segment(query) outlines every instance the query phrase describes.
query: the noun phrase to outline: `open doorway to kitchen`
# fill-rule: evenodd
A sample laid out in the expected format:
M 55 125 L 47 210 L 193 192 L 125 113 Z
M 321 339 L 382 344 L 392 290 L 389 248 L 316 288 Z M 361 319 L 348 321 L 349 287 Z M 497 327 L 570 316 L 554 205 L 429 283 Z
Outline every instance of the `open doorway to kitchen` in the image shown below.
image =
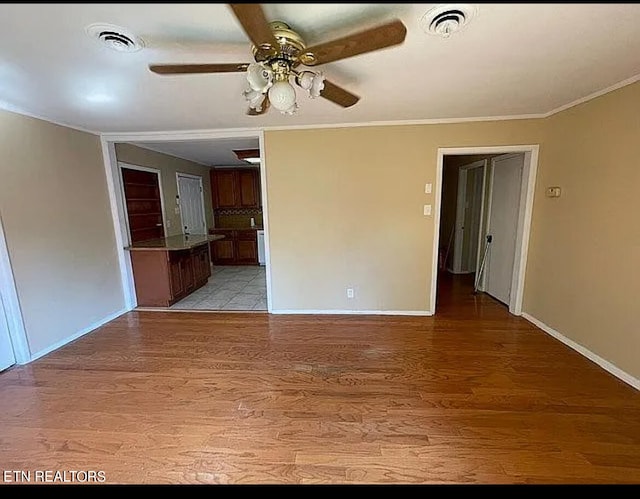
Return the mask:
M 517 315 L 521 313 L 524 278 L 537 160 L 537 146 L 489 147 L 439 150 L 438 163 L 441 186 L 437 215 L 438 238 L 434 249 L 437 267 L 432 284 L 432 301 L 436 298 L 447 304 L 453 296 L 458 299 L 483 293 L 506 305 L 511 313 Z
M 232 137 L 212 132 L 205 137 L 178 139 L 179 134 L 148 137 L 136 135 L 104 138 L 107 164 L 114 183 L 115 204 L 118 208 L 119 230 L 124 251 L 121 256 L 124 280 L 127 284 L 131 308 L 189 311 L 269 311 L 269 268 L 264 164 L 261 160 L 262 136 L 255 132 Z M 164 232 L 161 236 L 134 241 L 130 228 L 129 205 L 123 185 L 123 169 L 134 167 L 157 172 L 161 211 L 151 222 L 158 225 L 157 233 Z

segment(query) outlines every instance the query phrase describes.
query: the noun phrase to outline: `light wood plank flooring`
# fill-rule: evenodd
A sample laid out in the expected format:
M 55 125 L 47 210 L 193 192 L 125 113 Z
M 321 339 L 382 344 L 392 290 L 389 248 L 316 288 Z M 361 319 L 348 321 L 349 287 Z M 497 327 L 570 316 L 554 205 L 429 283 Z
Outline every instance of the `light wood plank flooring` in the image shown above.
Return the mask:
M 7 470 L 104 470 L 108 483 L 558 483 L 640 482 L 640 394 L 525 321 L 509 315 L 504 307 L 486 296 L 472 296 L 467 282 L 444 279 L 436 317 L 302 316 L 271 316 L 264 314 L 157 312 L 132 312 L 36 362 L 0 373 L 0 468 Z

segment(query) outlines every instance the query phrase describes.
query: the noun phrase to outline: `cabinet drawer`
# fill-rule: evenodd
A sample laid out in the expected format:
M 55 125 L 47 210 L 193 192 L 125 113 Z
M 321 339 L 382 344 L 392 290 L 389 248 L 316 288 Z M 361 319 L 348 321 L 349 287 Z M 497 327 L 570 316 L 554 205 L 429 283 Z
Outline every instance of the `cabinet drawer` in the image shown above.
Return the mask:
M 257 243 L 257 231 L 253 230 L 243 230 L 239 231 L 236 231 L 238 240 L 252 241 L 256 241 Z

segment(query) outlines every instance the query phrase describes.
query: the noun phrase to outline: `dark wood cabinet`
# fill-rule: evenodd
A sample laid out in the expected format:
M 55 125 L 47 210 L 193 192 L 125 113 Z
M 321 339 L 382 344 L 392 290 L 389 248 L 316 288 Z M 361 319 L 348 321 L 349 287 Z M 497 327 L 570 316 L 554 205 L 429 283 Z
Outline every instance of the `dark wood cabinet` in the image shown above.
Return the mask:
M 208 244 L 205 243 L 190 249 L 171 251 L 147 250 L 137 250 L 131 252 L 131 260 L 133 269 L 138 305 L 153 307 L 168 307 L 207 283 L 211 273 Z
M 210 173 L 213 201 L 214 208 L 235 208 L 239 206 L 238 183 L 238 178 L 236 170 L 230 169 L 220 170 L 222 169 L 211 169 Z
M 256 231 L 250 230 L 252 231 L 237 231 L 236 256 L 236 262 L 239 264 L 258 264 L 257 245 L 257 236 Z
M 261 204 L 260 181 L 260 171 L 256 168 L 229 168 L 225 169 L 214 169 L 210 170 L 210 175 L 214 208 L 222 209 L 227 208 L 259 208 Z
M 259 169 L 251 169 L 249 170 L 238 170 L 238 178 L 239 202 L 241 207 L 246 208 L 256 208 L 261 205 L 260 198 L 260 186 Z
M 224 235 L 225 239 L 212 242 L 211 246 L 212 260 L 214 265 L 258 265 L 257 244 L 257 232 L 254 230 L 229 230 L 215 229 L 210 232 L 214 234 Z
M 213 263 L 220 265 L 233 265 L 236 261 L 236 253 L 235 246 L 236 248 L 235 231 L 233 230 L 215 230 L 214 233 L 220 235 L 225 235 L 224 239 L 211 242 L 211 252 Z

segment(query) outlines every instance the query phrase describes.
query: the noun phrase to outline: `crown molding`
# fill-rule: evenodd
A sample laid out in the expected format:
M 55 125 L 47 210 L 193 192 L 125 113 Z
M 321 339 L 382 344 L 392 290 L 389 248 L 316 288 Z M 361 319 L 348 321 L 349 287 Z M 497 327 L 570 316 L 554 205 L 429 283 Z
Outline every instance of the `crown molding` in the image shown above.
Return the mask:
M 595 92 L 564 105 L 560 106 L 542 115 L 541 118 L 547 118 L 561 112 L 594 99 L 637 82 L 640 81 L 640 73 L 621 81 L 615 84 Z

